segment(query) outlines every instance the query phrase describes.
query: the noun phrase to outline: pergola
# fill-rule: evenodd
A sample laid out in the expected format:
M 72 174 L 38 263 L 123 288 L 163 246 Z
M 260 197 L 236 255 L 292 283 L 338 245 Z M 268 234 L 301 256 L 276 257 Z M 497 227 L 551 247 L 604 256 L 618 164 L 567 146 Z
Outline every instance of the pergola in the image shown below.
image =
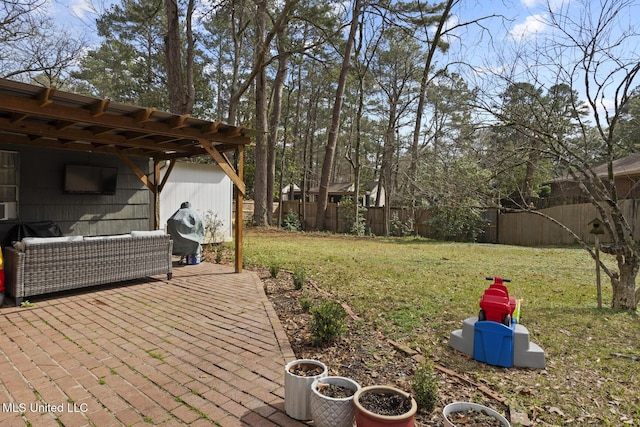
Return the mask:
M 0 139 L 6 143 L 56 149 L 115 154 L 130 168 L 154 195 L 155 203 L 154 227 L 159 228 L 159 196 L 177 159 L 208 155 L 219 165 L 233 183 L 235 196 L 234 238 L 235 242 L 235 272 L 242 272 L 242 211 L 245 186 L 243 179 L 244 147 L 251 142 L 251 137 L 256 135 L 256 131 L 215 121 L 200 120 L 187 115 L 180 115 L 158 111 L 154 108 L 145 108 L 116 103 L 108 100 L 59 91 L 52 87 L 36 86 L 0 78 Z M 154 168 L 152 180 L 131 161 L 133 156 L 153 158 Z M 169 160 L 167 172 L 160 183 L 160 163 Z M 228 156 L 229 152 L 234 155 L 233 163 Z

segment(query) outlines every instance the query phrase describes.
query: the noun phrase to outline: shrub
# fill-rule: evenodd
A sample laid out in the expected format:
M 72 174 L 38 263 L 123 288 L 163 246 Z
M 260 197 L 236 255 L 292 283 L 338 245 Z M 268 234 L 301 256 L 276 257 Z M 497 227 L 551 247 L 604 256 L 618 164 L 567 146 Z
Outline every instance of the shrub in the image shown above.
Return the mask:
M 300 223 L 299 215 L 295 212 L 289 211 L 283 220 L 283 229 L 289 231 L 301 231 L 301 221 Z
M 412 383 L 415 399 L 419 407 L 430 414 L 434 409 L 437 403 L 438 397 L 438 386 L 436 377 L 433 370 L 433 364 L 425 360 L 418 365 Z
M 279 265 L 275 264 L 271 264 L 269 267 L 270 277 L 273 278 L 277 278 L 279 273 L 280 268 Z
M 222 220 L 218 219 L 217 213 L 215 213 L 211 210 L 208 210 L 203 219 L 203 224 L 205 231 L 206 235 L 210 236 L 212 242 L 216 243 L 223 240 L 223 230 L 222 230 L 224 223 Z
M 301 307 L 304 313 L 305 311 L 305 313 L 309 312 L 313 304 L 313 299 L 312 299 L 308 297 L 304 297 L 300 299 L 300 301 Z
M 441 240 L 446 240 L 467 241 L 471 242 L 476 241 L 477 237 L 484 231 L 485 223 L 482 210 L 478 208 L 469 206 L 443 206 L 433 207 L 430 211 L 430 218 L 423 223 L 429 226 L 434 230 L 434 238 Z
M 314 345 L 322 345 L 330 343 L 334 341 L 346 331 L 346 318 L 347 314 L 343 307 L 338 302 L 331 300 L 324 300 L 318 305 L 311 309 L 311 313 L 313 317 L 310 327 Z
M 341 210 L 343 214 L 344 222 L 345 232 L 359 236 L 364 236 L 366 232 L 366 223 L 365 212 L 368 210 L 362 206 L 359 207 L 357 219 L 354 210 L 354 199 L 351 197 L 345 197 L 340 203 Z
M 294 288 L 297 290 L 301 290 L 303 287 L 306 280 L 306 271 L 303 265 L 297 265 L 294 270 L 293 274 L 293 278 Z
M 414 231 L 414 222 L 412 218 L 407 219 L 406 221 L 402 221 L 397 211 L 391 214 L 390 225 L 390 231 L 393 236 L 397 236 L 402 237 L 411 235 Z

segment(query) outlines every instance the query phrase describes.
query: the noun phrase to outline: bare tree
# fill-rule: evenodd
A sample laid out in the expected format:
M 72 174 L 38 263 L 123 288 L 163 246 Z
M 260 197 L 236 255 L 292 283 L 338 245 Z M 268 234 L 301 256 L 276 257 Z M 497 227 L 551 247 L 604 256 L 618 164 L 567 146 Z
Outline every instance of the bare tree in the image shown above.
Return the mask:
M 66 30 L 57 28 L 52 18 L 45 13 L 46 2 L 42 0 L 5 0 L 0 5 L 0 77 L 37 81 L 45 85 L 61 84 L 70 68 L 74 65 L 82 50 L 83 41 L 75 38 Z
M 526 56 L 521 56 L 526 62 L 525 72 L 520 74 L 519 81 L 525 76 L 537 86 L 565 84 L 584 96 L 591 111 L 589 118 L 577 113 L 581 108 L 581 102 L 576 96 L 571 97 L 572 108 L 576 113 L 572 118 L 579 131 L 570 138 L 558 131 L 558 117 L 545 101 L 539 101 L 539 114 L 545 114 L 535 122 L 547 124 L 533 126 L 523 118 L 505 117 L 490 100 L 484 106 L 501 121 L 517 126 L 529 135 L 534 134 L 540 144 L 538 148 L 545 156 L 550 156 L 562 166 L 567 176 L 579 185 L 583 193 L 595 207 L 604 223 L 612 244 L 611 251 L 616 256 L 616 269 L 601 262 L 601 268 L 610 279 L 613 291 L 612 308 L 623 310 L 636 310 L 640 296 L 640 288 L 636 289 L 635 281 L 640 267 L 640 243 L 634 239 L 630 219 L 625 216 L 617 190 L 613 165 L 616 148 L 615 132 L 624 109 L 629 102 L 632 89 L 636 86 L 640 69 L 640 52 L 635 48 L 640 40 L 640 26 L 626 18 L 634 15 L 635 2 L 628 0 L 604 0 L 597 2 L 581 1 L 567 3 L 547 2 L 547 37 L 539 39 Z M 595 252 L 577 233 L 543 212 L 532 210 L 536 214 L 544 216 L 564 228 L 595 258 Z M 606 178 L 602 179 L 594 172 L 591 161 L 593 157 L 604 158 L 608 171 Z M 583 146 L 593 147 L 593 127 L 598 133 L 597 153 L 585 153 Z M 516 82 L 511 76 L 501 75 L 506 86 Z

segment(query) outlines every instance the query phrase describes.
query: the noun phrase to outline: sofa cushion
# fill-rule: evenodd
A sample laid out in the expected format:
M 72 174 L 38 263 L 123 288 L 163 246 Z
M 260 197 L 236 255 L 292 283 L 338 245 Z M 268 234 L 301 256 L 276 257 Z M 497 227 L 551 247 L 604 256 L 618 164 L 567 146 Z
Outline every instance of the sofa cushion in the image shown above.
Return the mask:
M 149 231 L 132 231 L 131 234 L 132 237 L 137 237 L 156 236 L 161 236 L 166 234 L 164 230 L 151 230 Z
M 61 237 L 26 237 L 22 239 L 22 243 L 30 245 L 55 243 L 62 242 L 69 242 L 82 241 L 84 236 L 63 236 Z
M 86 241 L 96 241 L 114 239 L 132 238 L 131 234 L 120 234 L 118 235 L 114 235 L 94 236 L 88 236 L 83 239 Z

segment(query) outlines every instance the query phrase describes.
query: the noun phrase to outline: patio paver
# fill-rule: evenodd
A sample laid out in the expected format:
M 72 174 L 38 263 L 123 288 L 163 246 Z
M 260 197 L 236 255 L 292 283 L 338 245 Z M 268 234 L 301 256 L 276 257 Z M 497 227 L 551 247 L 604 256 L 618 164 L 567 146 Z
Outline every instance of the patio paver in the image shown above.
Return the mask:
M 258 277 L 250 272 L 235 274 L 230 267 L 207 263 L 190 266 L 175 266 L 172 280 L 160 277 L 83 291 L 30 299 L 32 307 L 11 307 L 8 300 L 0 311 L 0 425 L 5 426 L 147 426 L 280 426 L 293 427 L 307 425 L 289 418 L 284 412 L 284 365 L 295 358 L 284 331 Z

